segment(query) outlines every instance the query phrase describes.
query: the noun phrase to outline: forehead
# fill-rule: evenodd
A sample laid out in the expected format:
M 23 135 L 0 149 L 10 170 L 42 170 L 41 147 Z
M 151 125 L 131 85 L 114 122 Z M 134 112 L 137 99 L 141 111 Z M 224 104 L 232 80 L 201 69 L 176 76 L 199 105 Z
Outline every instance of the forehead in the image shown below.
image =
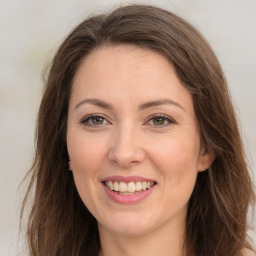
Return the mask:
M 144 76 L 144 79 L 151 78 L 154 74 L 159 75 L 159 69 L 166 70 L 173 69 L 172 65 L 169 62 L 166 57 L 156 52 L 149 49 L 141 48 L 131 45 L 119 45 L 115 46 L 106 46 L 99 48 L 95 50 L 85 57 L 77 71 L 75 77 L 75 84 L 78 79 L 84 78 L 91 79 L 96 78 L 97 75 L 102 75 L 97 77 L 98 80 L 103 74 L 105 76 L 110 73 L 114 73 L 115 72 L 118 76 L 122 71 L 122 75 L 131 78 L 130 75 L 135 76 L 134 78 L 138 79 L 145 71 L 146 76 Z M 151 75 L 149 77 L 149 70 Z M 85 75 L 83 78 L 83 74 Z M 121 77 L 117 77 L 120 79 Z
M 140 101 L 153 100 L 157 98 L 170 98 L 174 100 L 178 100 L 183 104 L 188 105 L 188 107 L 192 107 L 192 99 L 190 94 L 186 88 L 182 85 L 177 76 L 174 68 L 165 56 L 151 50 L 129 45 L 121 45 L 117 46 L 111 46 L 99 48 L 88 55 L 83 61 L 77 71 L 74 79 L 72 97 L 78 100 L 87 97 L 93 98 L 98 97 L 115 102 L 122 102 L 140 100 Z

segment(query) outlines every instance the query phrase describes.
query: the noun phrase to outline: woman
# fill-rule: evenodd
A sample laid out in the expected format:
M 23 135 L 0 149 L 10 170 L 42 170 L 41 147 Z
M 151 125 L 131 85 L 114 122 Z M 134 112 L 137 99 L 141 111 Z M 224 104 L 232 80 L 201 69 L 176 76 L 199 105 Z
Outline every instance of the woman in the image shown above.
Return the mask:
M 214 54 L 203 38 L 191 25 L 168 11 L 150 6 L 132 5 L 116 9 L 109 14 L 92 17 L 84 21 L 72 31 L 60 47 L 53 60 L 38 115 L 37 146 L 34 164 L 31 170 L 32 176 L 25 203 L 32 188 L 35 189 L 33 205 L 30 215 L 27 232 L 30 255 L 112 255 L 167 255 L 220 256 L 227 255 L 238 256 L 245 255 L 245 251 L 252 250 L 247 238 L 247 209 L 254 199 L 252 184 L 246 165 L 242 143 L 224 75 Z

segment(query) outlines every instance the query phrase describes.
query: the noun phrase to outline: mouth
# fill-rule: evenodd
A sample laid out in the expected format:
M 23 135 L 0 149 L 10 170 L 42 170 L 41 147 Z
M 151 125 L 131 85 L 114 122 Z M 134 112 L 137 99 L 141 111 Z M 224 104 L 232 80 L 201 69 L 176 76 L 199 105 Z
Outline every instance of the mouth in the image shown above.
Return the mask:
M 151 188 L 156 185 L 156 182 L 152 181 L 145 181 L 147 180 L 139 181 L 132 181 L 128 182 L 112 180 L 107 180 L 109 181 L 104 181 L 102 182 L 104 186 L 105 186 L 110 190 L 117 193 L 117 194 L 124 195 L 133 195 L 139 193 L 143 191 L 149 190 Z
M 119 204 L 134 204 L 142 202 L 154 192 L 154 187 L 158 184 L 154 180 L 146 178 L 139 176 L 112 176 L 104 178 L 101 182 L 106 193 L 110 199 Z

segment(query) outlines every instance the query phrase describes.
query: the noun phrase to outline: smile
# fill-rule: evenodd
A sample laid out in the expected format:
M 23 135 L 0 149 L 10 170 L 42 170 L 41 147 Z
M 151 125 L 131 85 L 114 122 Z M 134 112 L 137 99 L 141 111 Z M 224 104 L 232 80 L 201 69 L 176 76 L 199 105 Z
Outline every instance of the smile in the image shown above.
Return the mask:
M 147 190 L 151 187 L 155 185 L 155 182 L 149 181 L 133 181 L 128 183 L 124 182 L 112 181 L 105 181 L 104 184 L 111 190 L 123 195 L 128 195 Z
M 152 192 L 156 186 L 154 185 L 158 184 L 154 180 L 139 176 L 110 176 L 112 177 L 107 177 L 101 181 L 102 184 L 107 196 L 112 200 L 117 203 L 122 204 L 133 204 L 141 202 L 148 197 L 149 197 Z

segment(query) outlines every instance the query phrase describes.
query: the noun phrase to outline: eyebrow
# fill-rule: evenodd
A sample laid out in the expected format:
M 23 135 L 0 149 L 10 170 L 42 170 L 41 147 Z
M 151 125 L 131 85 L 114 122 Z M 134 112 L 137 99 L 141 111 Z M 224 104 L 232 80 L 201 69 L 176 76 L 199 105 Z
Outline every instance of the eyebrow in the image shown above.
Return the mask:
M 159 100 L 151 101 L 143 104 L 139 106 L 139 109 L 142 110 L 152 107 L 155 107 L 156 106 L 170 104 L 176 106 L 185 111 L 185 109 L 177 102 L 173 100 L 169 99 L 161 99 Z
M 113 109 L 113 106 L 110 104 L 98 99 L 85 99 L 83 100 L 76 105 L 75 108 L 76 109 L 82 105 L 87 103 L 98 106 L 102 108 L 108 109 L 111 110 Z
M 173 100 L 169 99 L 158 99 L 160 100 L 151 101 L 144 103 L 143 104 L 139 106 L 139 110 L 143 110 L 149 108 L 157 106 L 164 105 L 168 104 L 176 106 L 185 111 L 185 109 L 177 102 Z M 78 103 L 75 107 L 75 109 L 76 109 L 82 105 L 87 103 L 98 106 L 105 109 L 113 110 L 113 106 L 110 104 L 104 101 L 94 98 L 96 99 L 85 99 Z

